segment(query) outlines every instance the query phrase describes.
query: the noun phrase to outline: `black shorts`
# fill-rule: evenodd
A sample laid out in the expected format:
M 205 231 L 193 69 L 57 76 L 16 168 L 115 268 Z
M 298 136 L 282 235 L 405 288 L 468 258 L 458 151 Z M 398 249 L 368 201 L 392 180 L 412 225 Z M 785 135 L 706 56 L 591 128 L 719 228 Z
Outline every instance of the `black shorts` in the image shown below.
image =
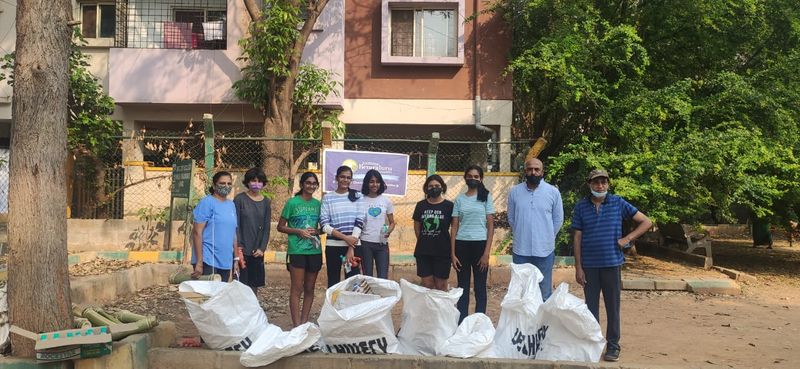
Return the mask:
M 265 286 L 265 274 L 264 257 L 256 257 L 249 255 L 244 255 L 244 258 L 246 267 L 240 271 L 239 281 L 242 283 L 247 285 L 252 288 L 256 288 Z
M 287 257 L 287 270 L 289 270 L 289 266 L 296 268 L 303 269 L 307 272 L 315 273 L 320 271 L 323 263 L 322 254 L 303 255 L 301 254 L 288 254 Z
M 440 279 L 448 279 L 451 265 L 451 257 L 445 257 L 424 255 L 420 255 L 416 256 L 417 274 L 420 277 L 428 277 L 433 276 Z

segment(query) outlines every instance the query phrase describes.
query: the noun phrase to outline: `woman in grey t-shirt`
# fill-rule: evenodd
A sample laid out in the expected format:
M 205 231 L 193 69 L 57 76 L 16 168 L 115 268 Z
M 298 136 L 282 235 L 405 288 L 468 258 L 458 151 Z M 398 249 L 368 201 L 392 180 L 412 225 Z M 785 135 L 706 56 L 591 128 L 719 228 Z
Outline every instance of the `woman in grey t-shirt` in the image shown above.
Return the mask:
M 245 174 L 243 182 L 249 191 L 238 194 L 234 199 L 238 219 L 237 236 L 239 249 L 243 255 L 245 267 L 240 272 L 239 281 L 251 287 L 256 294 L 257 288 L 265 285 L 265 278 L 264 255 L 269 240 L 271 204 L 269 199 L 263 196 L 261 192 L 267 181 L 266 175 L 261 168 L 251 168 Z

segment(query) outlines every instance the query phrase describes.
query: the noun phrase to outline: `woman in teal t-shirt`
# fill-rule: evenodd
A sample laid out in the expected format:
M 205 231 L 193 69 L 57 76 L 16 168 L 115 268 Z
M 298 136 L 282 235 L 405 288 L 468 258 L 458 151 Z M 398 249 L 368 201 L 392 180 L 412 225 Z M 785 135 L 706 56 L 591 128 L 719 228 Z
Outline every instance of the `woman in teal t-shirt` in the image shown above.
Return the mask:
M 314 290 L 317 277 L 322 265 L 322 257 L 318 230 L 319 226 L 320 201 L 311 197 L 320 185 L 317 176 L 311 172 L 306 172 L 301 175 L 299 183 L 300 189 L 284 206 L 277 228 L 279 232 L 288 234 L 287 268 L 290 273 L 291 284 L 289 305 L 293 326 L 298 326 L 307 322 L 310 312 L 314 297 Z M 301 292 L 303 296 L 302 310 L 299 309 Z
M 475 312 L 485 313 L 487 302 L 487 282 L 490 250 L 493 241 L 494 225 L 493 215 L 495 211 L 491 195 L 482 182 L 483 178 L 483 169 L 476 165 L 471 165 L 464 171 L 464 177 L 468 190 L 457 197 L 454 203 L 452 218 L 453 235 L 451 239 L 451 254 L 452 264 L 457 273 L 458 286 L 464 291 L 457 304 L 460 314 L 459 323 L 468 315 L 470 283 L 470 277 L 474 275 Z

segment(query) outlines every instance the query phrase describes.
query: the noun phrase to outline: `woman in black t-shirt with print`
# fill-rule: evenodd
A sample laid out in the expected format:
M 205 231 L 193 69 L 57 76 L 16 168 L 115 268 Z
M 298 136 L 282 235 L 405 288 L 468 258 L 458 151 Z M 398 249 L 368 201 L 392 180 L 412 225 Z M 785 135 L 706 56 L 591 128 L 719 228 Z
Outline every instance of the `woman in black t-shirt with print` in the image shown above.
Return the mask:
M 453 203 L 442 196 L 446 191 L 447 187 L 443 179 L 438 175 L 430 175 L 425 182 L 423 188 L 427 199 L 419 201 L 416 205 L 413 216 L 415 233 L 417 240 L 414 256 L 416 256 L 417 274 L 421 279 L 424 287 L 446 291 L 451 266 L 450 247 L 450 232 L 453 208 Z

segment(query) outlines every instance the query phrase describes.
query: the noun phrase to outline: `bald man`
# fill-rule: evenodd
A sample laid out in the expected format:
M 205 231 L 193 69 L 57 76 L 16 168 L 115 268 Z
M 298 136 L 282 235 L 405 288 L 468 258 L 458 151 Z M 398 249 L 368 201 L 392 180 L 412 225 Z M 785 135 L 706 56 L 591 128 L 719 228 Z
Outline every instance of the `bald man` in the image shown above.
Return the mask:
M 552 295 L 552 272 L 554 261 L 556 236 L 563 223 L 563 205 L 559 189 L 543 181 L 544 165 L 538 158 L 530 158 L 525 163 L 525 175 L 526 181 L 513 187 L 508 196 L 508 220 L 511 226 L 513 234 L 513 262 L 517 264 L 530 263 L 537 267 L 542 273 L 545 278 L 539 284 L 544 301 Z

